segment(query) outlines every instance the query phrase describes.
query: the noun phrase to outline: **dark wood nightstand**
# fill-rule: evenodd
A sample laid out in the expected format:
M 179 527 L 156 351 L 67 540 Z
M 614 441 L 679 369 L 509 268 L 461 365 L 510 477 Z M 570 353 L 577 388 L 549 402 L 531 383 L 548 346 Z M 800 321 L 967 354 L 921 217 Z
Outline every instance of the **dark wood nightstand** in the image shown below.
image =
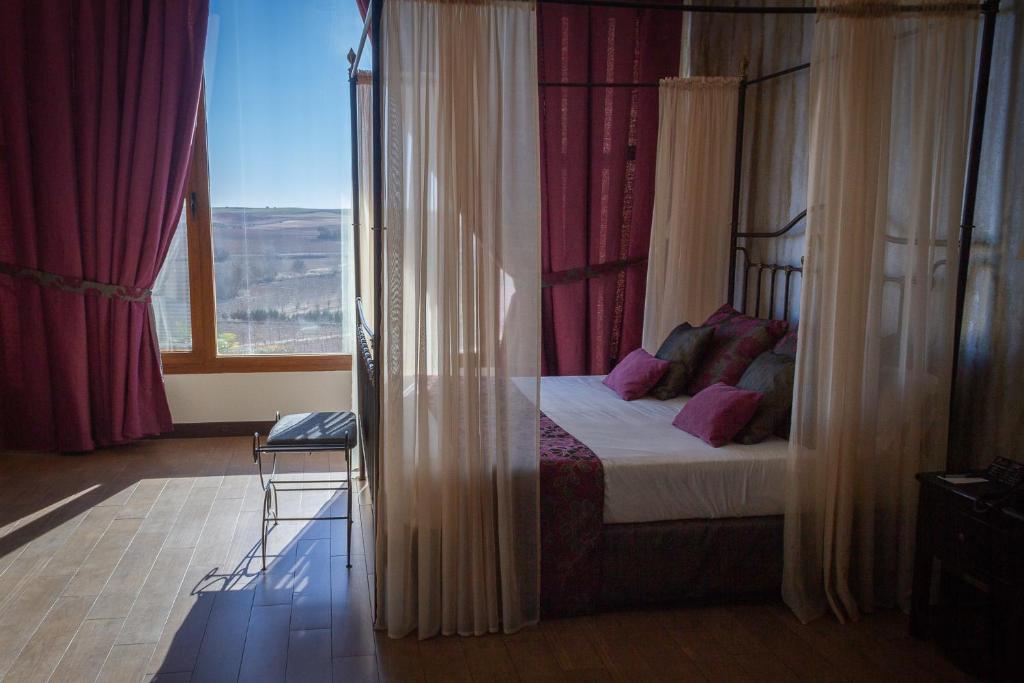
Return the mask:
M 986 510 L 978 500 L 1007 491 L 1002 485 L 992 482 L 961 485 L 952 484 L 941 478 L 942 473 L 924 473 L 916 476 L 921 485 L 917 523 L 913 594 L 910 624 L 911 635 L 922 638 L 934 638 L 946 653 L 967 671 L 999 680 L 1024 681 L 1024 660 L 1018 659 L 1024 649 L 1024 497 L 1014 497 L 1004 506 Z

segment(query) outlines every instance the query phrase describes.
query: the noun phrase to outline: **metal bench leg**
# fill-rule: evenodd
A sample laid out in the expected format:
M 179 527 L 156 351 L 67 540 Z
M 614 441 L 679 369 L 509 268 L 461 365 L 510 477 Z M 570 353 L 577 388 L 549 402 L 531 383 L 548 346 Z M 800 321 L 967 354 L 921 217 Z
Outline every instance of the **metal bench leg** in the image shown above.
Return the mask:
M 311 490 L 345 490 L 348 496 L 347 505 L 347 513 L 344 517 L 347 521 L 346 545 L 347 549 L 347 569 L 352 567 L 351 555 L 353 518 L 353 475 L 352 450 L 346 439 L 342 448 L 337 443 L 331 448 L 319 448 L 316 452 L 343 450 L 345 459 L 346 477 L 343 482 L 330 478 L 326 480 L 305 480 L 276 482 L 278 452 L 305 452 L 308 457 L 314 452 L 286 447 L 280 449 L 259 443 L 261 438 L 257 432 L 253 438 L 253 458 L 257 466 L 261 484 L 264 490 L 263 509 L 261 519 L 261 565 L 264 572 L 267 567 L 267 546 L 270 531 L 281 519 L 279 515 L 279 498 L 278 483 L 293 484 L 301 484 L 305 482 L 312 484 L 332 484 L 332 489 L 316 488 Z M 342 519 L 341 515 L 326 517 L 286 517 L 285 520 L 310 521 Z M 262 460 L 263 454 L 268 454 L 272 457 L 268 473 L 264 468 Z M 284 490 L 298 490 L 293 487 L 286 486 Z
M 351 569 L 352 565 L 351 560 L 352 528 L 353 524 L 352 509 L 353 488 L 352 484 L 351 463 L 351 450 L 346 447 L 345 451 L 347 482 L 347 555 L 347 562 L 346 567 Z
M 270 505 L 271 492 L 271 488 L 267 487 L 265 491 L 263 511 L 262 519 L 261 538 L 262 570 L 266 571 L 266 549 L 268 530 L 268 521 Z

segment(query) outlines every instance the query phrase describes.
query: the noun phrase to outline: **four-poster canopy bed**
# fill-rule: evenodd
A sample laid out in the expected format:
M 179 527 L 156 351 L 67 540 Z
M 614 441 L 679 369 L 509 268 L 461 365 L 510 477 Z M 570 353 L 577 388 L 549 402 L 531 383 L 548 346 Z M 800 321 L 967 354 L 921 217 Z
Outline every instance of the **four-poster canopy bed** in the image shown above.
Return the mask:
M 606 406 L 590 388 L 595 378 L 545 378 L 541 399 L 541 440 L 555 444 L 560 457 L 541 463 L 542 555 L 542 612 L 548 616 L 572 614 L 599 608 L 641 604 L 717 594 L 778 591 L 782 573 L 782 484 L 787 442 L 776 438 L 755 446 L 725 447 L 712 456 L 700 452 L 686 469 L 665 468 L 672 446 L 633 443 L 633 451 L 647 450 L 655 465 L 633 468 L 629 444 L 600 428 L 612 409 L 634 431 L 679 409 L 681 403 L 646 401 Z M 359 61 L 367 37 L 380 36 L 383 0 L 371 2 L 359 50 L 351 54 L 354 246 L 356 270 L 357 398 L 364 469 L 375 488 L 381 392 L 377 372 L 385 339 L 381 335 L 383 312 L 383 188 L 381 41 L 371 40 L 373 56 L 372 105 L 372 292 L 363 292 L 360 229 L 360 176 L 366 160 L 358 159 L 356 92 Z M 795 276 L 802 276 L 802 266 L 755 259 L 750 252 L 750 240 L 769 240 L 789 233 L 807 216 L 804 210 L 774 231 L 744 231 L 739 224 L 746 89 L 808 69 L 802 64 L 740 81 L 736 123 L 728 271 L 728 300 L 738 311 L 759 319 L 784 321 L 792 317 Z M 943 6 L 948 10 L 977 11 L 984 15 L 965 179 L 956 290 L 955 330 L 961 327 L 975 205 L 997 0 Z M 537 0 L 541 3 L 647 10 L 749 14 L 815 14 L 815 7 L 740 7 L 589 0 Z M 603 276 L 645 261 L 635 257 L 546 276 L 543 287 Z M 726 495 L 706 505 L 682 511 L 671 496 L 713 480 Z M 573 496 L 596 497 L 592 514 L 555 530 L 551 519 L 574 504 Z M 657 82 L 539 82 L 540 88 L 657 88 Z M 630 501 L 655 488 L 653 481 L 674 479 L 667 498 L 650 493 L 648 506 L 663 507 L 661 513 L 630 506 Z M 544 477 L 568 463 L 581 478 L 576 488 L 548 486 Z M 763 487 L 756 495 L 730 501 L 728 490 L 752 487 Z M 372 322 L 363 305 L 368 294 L 372 309 Z M 954 339 L 954 381 L 959 337 Z M 923 7 L 904 5 L 899 11 L 920 11 Z M 583 434 L 590 429 L 601 433 L 592 440 Z

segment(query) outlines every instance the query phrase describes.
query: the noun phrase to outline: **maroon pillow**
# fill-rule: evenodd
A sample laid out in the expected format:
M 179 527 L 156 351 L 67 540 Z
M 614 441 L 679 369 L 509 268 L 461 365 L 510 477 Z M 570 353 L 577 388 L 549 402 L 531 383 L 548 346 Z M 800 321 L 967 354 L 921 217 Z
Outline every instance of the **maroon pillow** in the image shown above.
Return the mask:
M 729 319 L 742 314 L 741 314 L 729 304 L 724 304 L 713 313 L 709 317 L 705 322 L 705 325 L 715 326 Z
M 762 393 L 740 389 L 721 383 L 716 383 L 691 398 L 683 407 L 672 422 L 674 426 L 701 439 L 713 447 L 719 447 L 727 443 L 751 420 L 762 398 Z
M 726 303 L 703 324 L 715 328 L 714 338 L 708 350 L 703 357 L 695 375 L 688 384 L 686 393 L 694 395 L 717 382 L 735 386 L 749 365 L 763 352 L 772 349 L 779 339 L 784 336 L 788 328 L 788 323 L 784 321 L 759 319 L 741 314 Z
M 629 354 L 615 366 L 611 373 L 606 376 L 603 383 L 612 389 L 622 398 L 627 401 L 637 399 L 645 395 L 661 378 L 669 368 L 671 362 L 653 357 L 642 348 L 638 348 Z

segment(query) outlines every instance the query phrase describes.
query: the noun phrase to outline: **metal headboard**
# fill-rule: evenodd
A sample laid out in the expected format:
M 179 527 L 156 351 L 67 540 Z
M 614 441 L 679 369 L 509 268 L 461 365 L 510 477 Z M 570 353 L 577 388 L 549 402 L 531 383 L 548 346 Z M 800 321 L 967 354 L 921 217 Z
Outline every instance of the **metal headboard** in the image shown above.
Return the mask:
M 740 283 L 737 289 L 738 300 L 733 302 L 733 306 L 742 313 L 751 314 L 755 317 L 770 319 L 790 320 L 796 289 L 792 286 L 794 276 L 802 277 L 803 268 L 800 266 L 752 261 L 747 247 L 741 246 L 736 248 L 737 259 L 740 254 L 743 258 L 742 267 L 738 270 Z M 783 289 L 781 302 L 776 301 L 779 286 Z M 751 275 L 755 276 L 752 290 L 751 288 Z M 764 296 L 766 286 L 768 295 L 766 301 Z M 762 317 L 762 308 L 767 309 Z M 780 307 L 781 317 L 777 314 Z
M 753 317 L 789 320 L 796 290 L 793 286 L 794 275 L 802 276 L 803 266 L 753 261 L 749 249 L 749 240 L 781 237 L 790 231 L 806 217 L 806 210 L 800 212 L 779 229 L 771 232 L 741 232 L 739 223 L 743 165 L 746 98 L 748 88 L 782 77 L 804 72 L 811 66 L 808 62 L 749 80 L 744 76 L 739 83 L 734 166 L 728 284 L 728 299 L 738 311 L 749 314 L 751 306 Z M 781 305 L 781 319 L 777 314 L 777 290 L 781 281 L 783 295 Z M 769 298 L 764 302 L 764 288 L 767 284 Z M 751 300 L 751 273 L 755 279 Z M 740 254 L 743 258 L 742 269 L 738 263 Z M 743 245 L 739 244 L 740 239 L 748 240 Z M 762 317 L 762 305 L 767 311 Z
M 375 490 L 377 469 L 378 436 L 378 421 L 376 395 L 378 389 L 375 359 L 373 353 L 375 334 L 365 315 L 362 298 L 356 298 L 357 319 L 356 323 L 357 363 L 357 408 L 360 432 L 360 444 L 363 473 L 368 478 L 371 491 Z
M 769 319 L 791 320 L 790 315 L 793 310 L 795 293 L 792 285 L 794 276 L 803 277 L 803 266 L 797 266 L 753 261 L 747 246 L 735 247 L 737 262 L 742 254 L 742 266 L 737 264 L 739 284 L 732 305 L 742 313 Z M 780 236 L 796 225 L 807 213 L 802 212 L 782 230 L 771 233 L 739 233 L 739 237 L 768 239 Z M 905 281 L 904 277 L 886 276 L 884 282 L 898 287 L 899 304 L 897 308 L 902 309 Z M 931 266 L 931 276 L 933 280 L 939 277 L 939 271 L 949 265 L 946 259 L 938 259 Z M 897 245 L 908 245 L 908 239 L 896 236 L 885 236 L 886 242 Z M 777 314 L 777 294 L 781 279 L 782 288 L 781 317 Z M 936 247 L 948 247 L 948 240 L 938 239 L 933 242 Z M 764 299 L 766 280 L 768 289 L 768 299 Z M 755 279 L 752 290 L 750 281 L 752 273 Z M 762 317 L 762 303 L 766 311 Z

